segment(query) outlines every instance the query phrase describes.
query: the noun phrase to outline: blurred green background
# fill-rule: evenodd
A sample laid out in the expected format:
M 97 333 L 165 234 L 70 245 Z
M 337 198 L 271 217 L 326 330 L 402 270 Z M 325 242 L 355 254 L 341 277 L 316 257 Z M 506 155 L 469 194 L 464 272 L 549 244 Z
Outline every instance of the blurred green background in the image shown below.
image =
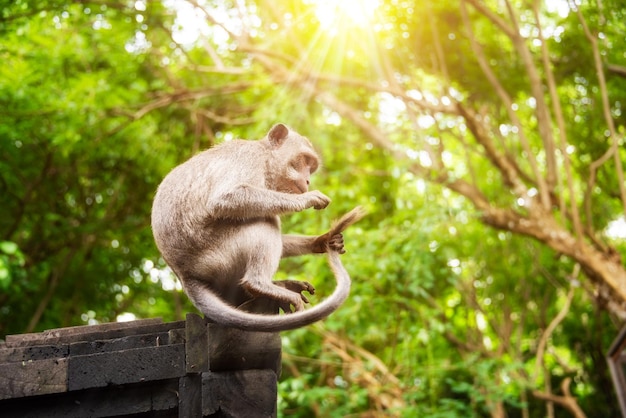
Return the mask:
M 625 117 L 622 110 L 626 85 L 626 6 L 622 1 L 406 0 L 273 0 L 80 0 L 0 1 L 0 336 L 74 325 L 153 317 L 175 320 L 194 310 L 155 249 L 149 224 L 151 201 L 158 183 L 169 170 L 198 151 L 232 138 L 260 139 L 274 123 L 283 122 L 312 140 L 325 162 L 311 184 L 334 200 L 325 211 L 307 211 L 284 218 L 285 232 L 313 234 L 324 232 L 333 219 L 360 203 L 370 215 L 345 233 L 348 253 L 342 258 L 354 281 L 350 299 L 325 322 L 283 334 L 284 360 L 278 403 L 281 416 L 359 417 L 608 417 L 620 414 L 604 356 L 626 318 L 626 250 Z M 318 289 L 313 304 L 331 292 L 334 283 L 324 257 L 310 256 L 284 260 L 277 278 L 309 279 Z

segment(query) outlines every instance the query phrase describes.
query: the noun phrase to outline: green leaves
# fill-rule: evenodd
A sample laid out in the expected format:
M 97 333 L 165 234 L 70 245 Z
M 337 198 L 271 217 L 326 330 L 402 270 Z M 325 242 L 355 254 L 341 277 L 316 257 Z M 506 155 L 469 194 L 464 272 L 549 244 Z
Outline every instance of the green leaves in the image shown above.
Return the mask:
M 341 416 L 363 414 L 442 417 L 495 415 L 497 408 L 509 415 L 544 416 L 545 403 L 531 396 L 532 390 L 554 389 L 565 376 L 575 377 L 572 389 L 580 405 L 603 416 L 616 415 L 603 356 L 616 330 L 592 290 L 596 282 L 576 273 L 578 259 L 520 232 L 520 225 L 542 218 L 555 237 L 575 236 L 572 203 L 582 212 L 583 243 L 615 260 L 626 248 L 620 239 L 604 239 L 604 226 L 624 214 L 614 157 L 605 159 L 589 188 L 591 169 L 618 137 L 609 139 L 593 52 L 577 15 L 540 8 L 537 22 L 530 3 L 477 2 L 379 1 L 366 26 L 346 17 L 326 27 L 314 1 L 198 2 L 200 9 L 177 20 L 178 2 L 73 2 L 44 0 L 8 2 L 0 10 L 0 335 L 98 321 L 109 321 L 124 313 L 173 319 L 194 308 L 172 284 L 152 240 L 149 222 L 151 201 L 158 182 L 170 169 L 199 150 L 231 138 L 261 138 L 274 123 L 284 122 L 310 138 L 325 161 L 311 183 L 334 200 L 325 212 L 304 211 L 282 219 L 285 232 L 312 234 L 324 233 L 334 218 L 361 203 L 370 215 L 344 233 L 348 253 L 342 258 L 354 281 L 350 299 L 322 324 L 284 334 L 285 367 L 279 389 L 281 414 L 292 416 Z M 609 109 L 620 136 L 626 130 L 623 109 L 624 79 L 615 68 L 623 57 L 624 12 L 622 3 L 611 1 L 601 11 L 592 4 L 578 5 L 599 42 L 606 69 Z M 332 291 L 333 280 L 324 257 L 312 256 L 283 261 L 277 277 L 310 280 L 318 288 L 313 303 Z M 552 73 L 568 138 L 562 150 L 555 120 L 543 131 L 537 112 L 537 81 L 554 120 L 557 115 L 547 82 Z M 550 155 L 558 162 L 557 180 L 544 191 L 550 205 L 537 212 Z M 578 284 L 568 313 L 549 336 L 544 331 L 561 308 L 571 285 Z M 547 340 L 539 378 L 534 378 L 540 338 Z M 177 44 L 183 30 L 197 31 L 198 43 Z M 543 44 L 550 47 L 546 66 L 541 55 Z M 538 70 L 538 80 L 530 78 L 529 64 Z M 556 149 L 544 146 L 551 133 Z M 539 22 L 546 40 L 538 39 Z M 530 61 L 519 53 L 526 46 Z
M 24 268 L 25 262 L 25 258 L 23 254 L 16 243 L 8 241 L 0 241 L 0 291 L 8 291 L 14 281 L 23 278 L 25 274 Z

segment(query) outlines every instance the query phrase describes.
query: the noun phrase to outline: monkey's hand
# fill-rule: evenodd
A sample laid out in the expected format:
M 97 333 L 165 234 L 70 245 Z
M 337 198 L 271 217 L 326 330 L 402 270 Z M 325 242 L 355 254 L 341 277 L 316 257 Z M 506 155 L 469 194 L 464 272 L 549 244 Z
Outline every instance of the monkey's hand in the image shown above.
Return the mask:
M 312 244 L 312 252 L 317 253 L 324 253 L 330 251 L 335 251 L 341 254 L 345 253 L 343 236 L 342 236 L 341 232 L 351 225 L 357 222 L 367 214 L 364 209 L 359 206 L 344 215 L 338 220 L 336 221 L 328 232 L 315 238 Z
M 305 193 L 301 195 L 305 200 L 305 209 L 312 207 L 317 210 L 325 209 L 329 204 L 331 200 L 324 194 L 317 190 L 313 190 Z
M 325 253 L 330 250 L 335 251 L 341 254 L 345 253 L 344 245 L 344 241 L 343 237 L 341 233 L 331 235 L 331 231 L 327 233 L 319 236 L 313 241 L 312 246 L 312 253 Z

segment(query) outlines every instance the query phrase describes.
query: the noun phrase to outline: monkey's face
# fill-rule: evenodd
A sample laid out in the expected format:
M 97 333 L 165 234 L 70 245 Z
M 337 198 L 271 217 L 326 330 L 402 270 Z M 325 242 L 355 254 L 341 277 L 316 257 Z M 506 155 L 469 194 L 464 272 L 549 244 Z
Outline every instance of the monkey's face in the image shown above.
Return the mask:
M 306 193 L 309 189 L 311 175 L 316 171 L 319 165 L 319 160 L 316 154 L 309 147 L 303 148 L 299 147 L 297 149 L 291 148 L 290 152 L 284 153 L 288 150 L 283 149 L 274 156 L 274 163 L 271 168 L 272 173 L 269 187 L 278 191 L 295 194 Z
M 318 161 L 315 155 L 303 153 L 291 161 L 287 169 L 286 178 L 290 180 L 290 193 L 306 193 L 309 189 L 311 175 L 318 169 Z
M 267 137 L 269 142 L 271 151 L 267 169 L 268 177 L 268 188 L 287 193 L 299 194 L 309 191 L 310 177 L 316 171 L 319 165 L 319 158 L 313 149 L 309 140 L 295 132 L 291 131 L 282 124 L 278 124 L 269 132 Z

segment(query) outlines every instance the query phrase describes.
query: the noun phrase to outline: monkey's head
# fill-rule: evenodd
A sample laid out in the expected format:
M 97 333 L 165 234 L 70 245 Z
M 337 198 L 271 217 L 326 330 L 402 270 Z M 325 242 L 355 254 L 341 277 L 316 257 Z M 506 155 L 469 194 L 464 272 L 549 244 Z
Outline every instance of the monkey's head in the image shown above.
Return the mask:
M 268 133 L 264 140 L 269 143 L 270 153 L 266 166 L 268 183 L 267 187 L 277 191 L 296 194 L 308 192 L 311 176 L 319 166 L 320 160 L 308 139 L 291 130 L 283 124 L 276 124 Z

